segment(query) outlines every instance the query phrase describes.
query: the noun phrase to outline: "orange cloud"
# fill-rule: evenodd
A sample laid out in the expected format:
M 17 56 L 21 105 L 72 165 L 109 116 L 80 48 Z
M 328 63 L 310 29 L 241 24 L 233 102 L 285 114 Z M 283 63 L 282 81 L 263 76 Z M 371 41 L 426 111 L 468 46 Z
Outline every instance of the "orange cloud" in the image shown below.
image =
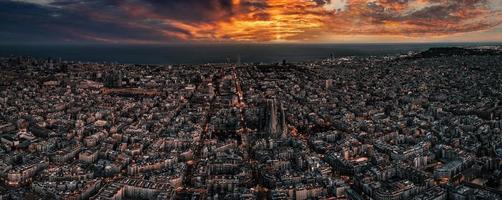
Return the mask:
M 229 19 L 217 23 L 215 29 L 215 39 L 230 39 L 244 41 L 273 41 L 310 39 L 318 36 L 318 32 L 322 31 L 324 25 L 323 20 L 322 8 L 317 6 L 313 1 L 300 1 L 278 0 L 268 0 L 265 9 L 247 8 L 241 8 L 240 5 L 235 5 L 236 11 L 245 10 L 245 12 L 238 12 Z M 312 33 L 309 37 L 307 33 Z
M 159 34 L 166 38 L 174 38 L 178 40 L 203 41 L 321 41 L 338 36 L 343 39 L 352 36 L 393 36 L 419 38 L 424 37 L 433 37 L 478 31 L 488 30 L 502 23 L 502 8 L 490 6 L 493 0 L 215 0 L 201 1 L 193 0 L 181 1 L 171 4 L 145 0 L 147 3 L 140 1 L 124 1 L 117 6 L 129 18 L 126 24 Z M 195 17 L 187 17 L 195 13 Z

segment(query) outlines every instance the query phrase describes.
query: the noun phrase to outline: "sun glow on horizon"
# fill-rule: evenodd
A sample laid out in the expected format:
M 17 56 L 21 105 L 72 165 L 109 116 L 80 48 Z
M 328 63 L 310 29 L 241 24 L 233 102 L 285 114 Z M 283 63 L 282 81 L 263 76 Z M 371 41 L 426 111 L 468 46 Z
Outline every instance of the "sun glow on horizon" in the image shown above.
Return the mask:
M 493 40 L 502 41 L 502 3 L 496 0 L 443 1 L 431 0 L 252 0 L 215 0 L 197 1 L 193 0 L 171 1 L 138 0 L 130 1 L 114 1 L 108 0 L 83 2 L 71 0 L 45 0 L 41 1 L 27 0 L 9 0 L 28 7 L 33 5 L 47 14 L 35 13 L 25 16 L 14 11 L 5 15 L 14 17 L 11 26 L 3 26 L 7 33 L 19 31 L 18 24 L 30 24 L 25 19 L 35 19 L 30 28 L 43 33 L 40 37 L 47 36 L 61 37 L 67 40 L 79 40 L 114 43 L 222 42 L 342 42 L 449 41 L 468 41 L 470 37 L 478 41 Z

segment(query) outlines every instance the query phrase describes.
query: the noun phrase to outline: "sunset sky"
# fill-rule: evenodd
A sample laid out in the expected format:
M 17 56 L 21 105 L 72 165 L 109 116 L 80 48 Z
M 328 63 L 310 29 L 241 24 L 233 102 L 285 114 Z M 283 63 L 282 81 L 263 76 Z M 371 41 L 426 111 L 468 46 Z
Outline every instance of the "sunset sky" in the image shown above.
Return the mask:
M 502 42 L 502 0 L 87 0 L 83 1 L 73 0 L 0 0 L 0 43 L 98 43 L 153 44 L 176 43 L 209 43 L 262 42 L 336 43 L 378 43 L 401 42 Z

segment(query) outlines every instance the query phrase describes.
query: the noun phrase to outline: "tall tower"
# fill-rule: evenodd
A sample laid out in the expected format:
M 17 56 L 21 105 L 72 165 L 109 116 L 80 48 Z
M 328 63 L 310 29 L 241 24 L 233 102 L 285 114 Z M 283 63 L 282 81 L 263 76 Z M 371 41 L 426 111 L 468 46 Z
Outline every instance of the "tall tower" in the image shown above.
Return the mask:
M 278 106 L 276 99 L 267 99 L 264 104 L 260 111 L 259 116 L 259 132 L 262 134 L 267 135 L 273 138 L 279 138 L 287 134 L 287 127 L 285 117 L 285 113 L 281 102 Z
M 284 108 L 282 102 L 279 105 L 279 128 L 278 132 L 279 136 L 283 138 L 287 137 L 288 129 L 288 128 L 286 124 L 286 118 Z
M 267 111 L 269 116 L 267 124 L 267 132 L 268 132 L 274 136 L 277 131 L 277 117 L 276 100 L 274 99 L 268 99 L 267 102 Z

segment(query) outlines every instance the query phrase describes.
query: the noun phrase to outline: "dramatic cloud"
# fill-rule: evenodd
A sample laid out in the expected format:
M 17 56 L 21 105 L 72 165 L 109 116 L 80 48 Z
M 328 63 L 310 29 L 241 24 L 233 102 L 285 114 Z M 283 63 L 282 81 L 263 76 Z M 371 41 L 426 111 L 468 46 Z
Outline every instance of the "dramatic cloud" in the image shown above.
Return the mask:
M 502 22 L 502 3 L 498 0 L 286 0 L 113 0 L 0 0 L 0 41 L 5 42 L 25 41 L 30 42 L 58 41 L 63 42 L 84 42 L 88 41 L 112 43 L 158 43 L 188 41 L 203 42 L 212 41 L 331 41 L 337 38 L 358 37 L 362 38 L 385 37 L 431 38 L 470 33 L 486 32 L 496 39 L 501 38 L 495 34 L 501 34 L 499 28 Z

